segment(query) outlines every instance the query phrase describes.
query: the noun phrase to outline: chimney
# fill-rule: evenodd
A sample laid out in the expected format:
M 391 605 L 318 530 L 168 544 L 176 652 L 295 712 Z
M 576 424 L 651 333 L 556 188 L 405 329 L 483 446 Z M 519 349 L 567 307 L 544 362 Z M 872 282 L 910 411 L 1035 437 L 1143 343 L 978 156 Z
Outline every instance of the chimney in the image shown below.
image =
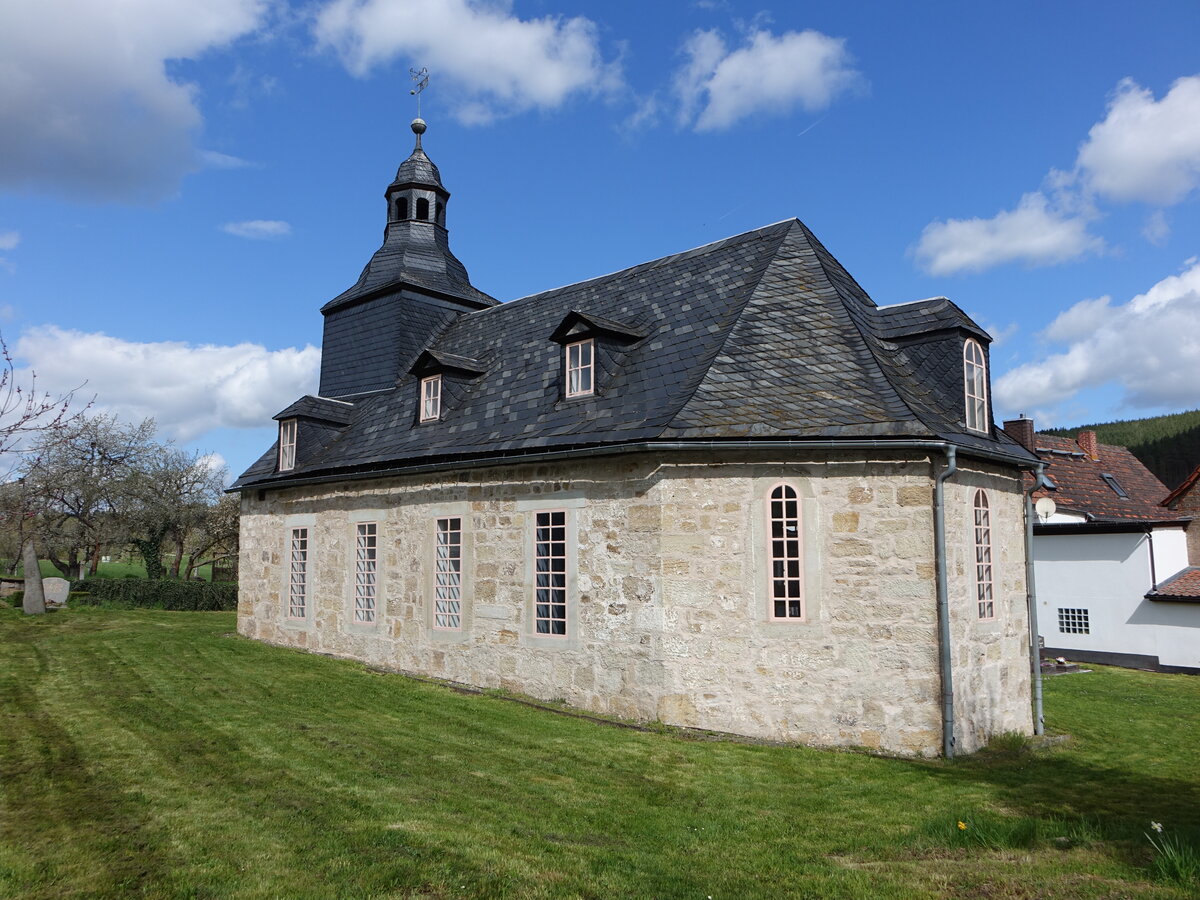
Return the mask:
M 1076 440 L 1077 443 L 1089 459 L 1095 461 L 1099 459 L 1098 442 L 1096 432 L 1092 430 L 1088 430 L 1080 432 Z
M 1031 452 L 1035 449 L 1035 432 L 1033 420 L 1022 415 L 1019 419 L 1004 421 L 1003 430 L 1012 438 Z

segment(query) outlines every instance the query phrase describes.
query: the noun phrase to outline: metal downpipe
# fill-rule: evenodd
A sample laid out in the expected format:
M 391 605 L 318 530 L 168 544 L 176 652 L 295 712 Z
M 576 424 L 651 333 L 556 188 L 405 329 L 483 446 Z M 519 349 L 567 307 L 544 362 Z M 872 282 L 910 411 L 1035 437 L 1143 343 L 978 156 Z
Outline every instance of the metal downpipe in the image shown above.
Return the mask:
M 957 471 L 956 446 L 950 445 L 945 447 L 947 466 L 936 476 L 934 496 L 935 564 L 937 579 L 937 608 L 941 683 L 942 689 L 943 755 L 947 758 L 954 757 L 954 703 L 948 589 L 948 563 L 946 549 L 944 482 Z
M 1035 735 L 1042 735 L 1044 731 L 1043 701 L 1036 588 L 1034 573 L 1033 546 L 1033 521 L 1034 513 L 1032 495 L 1038 489 L 1044 487 L 1053 488 L 1044 478 L 1044 465 L 1038 465 L 1035 471 L 1034 484 L 1025 494 L 1025 541 L 1027 604 L 1029 631 L 1029 640 L 1033 703 L 1033 722 Z

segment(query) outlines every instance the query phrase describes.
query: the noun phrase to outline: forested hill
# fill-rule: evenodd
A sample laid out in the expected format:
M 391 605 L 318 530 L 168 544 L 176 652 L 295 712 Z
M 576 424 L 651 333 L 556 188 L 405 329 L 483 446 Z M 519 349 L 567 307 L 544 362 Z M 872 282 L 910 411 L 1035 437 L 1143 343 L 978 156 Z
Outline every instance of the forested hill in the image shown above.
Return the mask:
M 1084 430 L 1094 430 L 1100 442 L 1126 447 L 1171 490 L 1177 487 L 1200 463 L 1200 409 L 1191 411 L 1141 419 L 1084 425 L 1070 428 L 1038 429 L 1042 433 L 1073 438 Z

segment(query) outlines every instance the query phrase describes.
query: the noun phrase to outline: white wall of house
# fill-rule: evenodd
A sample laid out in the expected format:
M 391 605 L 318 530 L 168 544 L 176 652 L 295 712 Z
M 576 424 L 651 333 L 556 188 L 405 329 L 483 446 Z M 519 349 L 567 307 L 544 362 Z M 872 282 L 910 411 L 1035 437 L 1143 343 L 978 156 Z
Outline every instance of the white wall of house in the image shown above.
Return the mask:
M 1187 566 L 1187 547 L 1183 528 L 1154 528 L 1152 536 L 1144 533 L 1043 535 L 1034 537 L 1034 568 L 1039 611 L 1039 631 L 1047 648 L 1156 657 L 1161 665 L 1200 668 L 1200 605 L 1147 601 L 1144 596 L 1152 588 L 1151 547 L 1154 555 L 1154 575 L 1160 583 Z

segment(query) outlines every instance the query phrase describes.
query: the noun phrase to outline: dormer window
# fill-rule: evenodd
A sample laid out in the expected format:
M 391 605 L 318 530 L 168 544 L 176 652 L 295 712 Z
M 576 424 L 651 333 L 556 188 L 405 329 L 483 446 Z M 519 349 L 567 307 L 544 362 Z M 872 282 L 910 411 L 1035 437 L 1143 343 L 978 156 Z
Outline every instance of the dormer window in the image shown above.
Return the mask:
M 427 422 L 437 421 L 440 417 L 441 409 L 441 398 L 442 376 L 439 374 L 421 379 L 420 386 L 420 422 Z
M 987 411 L 987 378 L 986 359 L 982 346 L 976 340 L 968 339 L 964 346 L 965 414 L 966 425 L 968 429 L 985 433 L 989 431 Z
M 590 339 L 567 344 L 565 348 L 566 360 L 566 394 L 568 398 L 592 395 L 594 391 L 594 341 Z
M 278 471 L 286 471 L 293 469 L 295 465 L 297 432 L 297 419 L 287 419 L 280 422 L 279 427 L 279 438 Z

